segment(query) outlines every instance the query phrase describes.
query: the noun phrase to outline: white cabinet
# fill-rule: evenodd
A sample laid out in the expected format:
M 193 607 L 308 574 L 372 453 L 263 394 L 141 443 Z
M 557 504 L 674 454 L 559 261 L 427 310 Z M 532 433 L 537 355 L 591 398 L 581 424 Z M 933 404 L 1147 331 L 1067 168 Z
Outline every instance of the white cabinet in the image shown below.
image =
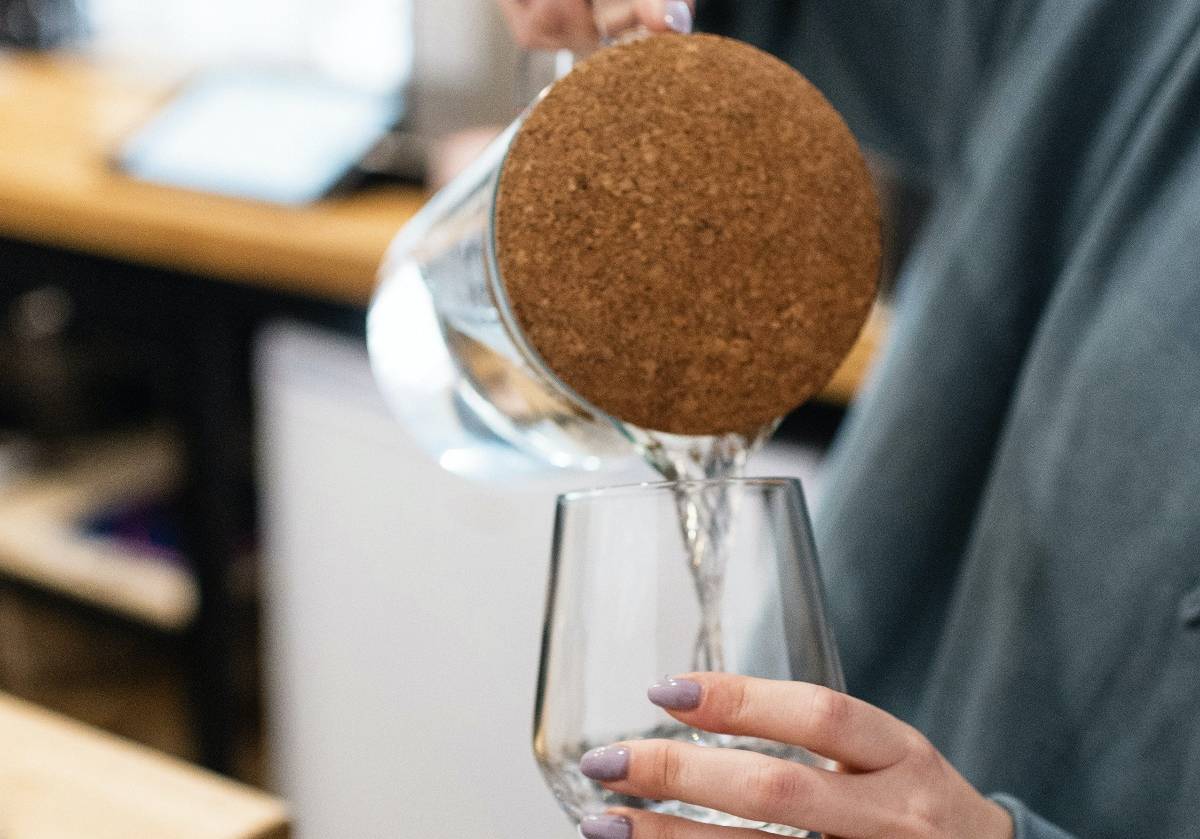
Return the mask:
M 261 337 L 257 375 L 265 559 L 264 598 L 270 746 L 278 789 L 294 807 L 297 839 L 352 837 L 356 839 L 566 839 L 575 833 L 541 781 L 529 745 L 555 493 L 561 489 L 594 484 L 595 476 L 565 475 L 537 488 L 472 483 L 444 472 L 411 443 L 377 397 L 361 342 L 301 327 L 276 326 Z M 795 474 L 805 460 L 786 450 L 756 466 L 757 473 Z M 626 482 L 651 477 L 648 470 L 598 479 L 604 482 Z

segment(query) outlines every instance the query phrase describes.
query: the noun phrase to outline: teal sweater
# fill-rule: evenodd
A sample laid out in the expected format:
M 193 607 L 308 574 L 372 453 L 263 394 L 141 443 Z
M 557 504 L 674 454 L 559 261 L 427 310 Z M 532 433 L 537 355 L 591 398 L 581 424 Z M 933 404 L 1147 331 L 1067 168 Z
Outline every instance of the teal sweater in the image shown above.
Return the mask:
M 792 61 L 823 88 L 863 139 L 935 189 L 935 205 L 903 270 L 894 339 L 872 384 L 853 413 L 832 461 L 832 486 L 817 516 L 818 543 L 829 582 L 832 612 L 851 691 L 892 711 L 922 729 L 968 779 L 1014 812 L 1020 837 L 1200 837 L 1200 0 L 701 0 L 701 24 L 744 37 Z

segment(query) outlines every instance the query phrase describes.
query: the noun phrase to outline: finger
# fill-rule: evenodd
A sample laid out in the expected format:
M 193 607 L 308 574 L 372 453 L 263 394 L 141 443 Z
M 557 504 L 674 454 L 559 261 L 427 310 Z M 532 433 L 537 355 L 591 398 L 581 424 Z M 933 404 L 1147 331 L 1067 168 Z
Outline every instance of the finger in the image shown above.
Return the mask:
M 920 735 L 910 726 L 870 704 L 825 687 L 806 683 L 777 681 L 714 673 L 698 673 L 670 680 L 650 688 L 649 697 L 683 723 L 712 732 L 762 738 L 799 746 L 838 762 L 846 768 L 859 771 L 874 771 L 896 765 L 922 741 Z
M 571 26 L 569 17 L 562 0 L 531 0 L 526 13 L 529 36 L 525 45 L 528 49 L 556 49 L 574 46 L 570 42 Z
M 596 48 L 600 38 L 592 8 L 588 0 L 563 0 L 569 33 L 568 46 L 577 53 L 587 53 Z
M 702 824 L 690 820 L 642 811 L 616 807 L 604 816 L 593 816 L 585 818 L 580 826 L 582 835 L 587 839 L 769 839 L 769 835 L 757 830 Z
M 528 48 L 527 40 L 530 33 L 527 25 L 529 0 L 498 0 L 498 5 L 514 39 L 520 46 Z
M 606 38 L 614 38 L 632 29 L 638 25 L 641 16 L 634 0 L 592 0 L 591 4 L 595 21 L 600 34 Z
M 639 22 L 652 31 L 661 32 L 673 31 L 687 33 L 692 31 L 695 0 L 635 0 L 635 8 Z
M 584 50 L 593 48 L 598 38 L 590 8 L 585 0 L 500 0 L 500 7 L 517 42 L 525 49 L 556 49 L 565 48 Z
M 843 836 L 869 835 L 884 819 L 866 776 L 843 775 L 742 750 L 711 748 L 673 741 L 649 740 L 621 744 L 585 755 L 580 767 L 584 774 L 616 793 L 657 800 L 678 800 L 759 822 L 784 825 Z

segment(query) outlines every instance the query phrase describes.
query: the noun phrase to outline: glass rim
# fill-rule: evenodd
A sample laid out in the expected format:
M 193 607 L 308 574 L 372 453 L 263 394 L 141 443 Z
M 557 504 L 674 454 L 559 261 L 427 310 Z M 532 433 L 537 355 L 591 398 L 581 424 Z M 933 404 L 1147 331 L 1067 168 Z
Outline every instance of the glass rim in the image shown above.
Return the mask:
M 803 495 L 803 485 L 800 479 L 795 477 L 739 477 L 700 479 L 684 479 L 673 481 L 651 481 L 568 491 L 559 495 L 557 502 L 560 506 L 581 501 L 596 500 L 640 494 L 658 493 L 683 487 L 703 489 L 724 485 L 742 488 L 797 488 Z

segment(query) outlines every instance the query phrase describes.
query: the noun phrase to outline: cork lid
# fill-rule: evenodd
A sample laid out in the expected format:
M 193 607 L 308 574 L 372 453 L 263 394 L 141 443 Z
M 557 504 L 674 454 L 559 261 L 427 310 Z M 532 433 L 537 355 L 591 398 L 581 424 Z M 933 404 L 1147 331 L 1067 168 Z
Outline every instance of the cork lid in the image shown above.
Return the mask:
M 789 66 L 746 44 L 709 35 L 663 35 L 602 50 L 559 81 L 533 110 L 514 140 L 500 177 L 494 236 L 500 273 L 516 321 L 534 350 L 563 382 L 597 408 L 630 424 L 667 433 L 702 435 L 753 430 L 793 409 L 823 388 L 851 348 L 873 304 L 880 261 L 879 210 L 864 160 L 847 126 L 815 87 Z

